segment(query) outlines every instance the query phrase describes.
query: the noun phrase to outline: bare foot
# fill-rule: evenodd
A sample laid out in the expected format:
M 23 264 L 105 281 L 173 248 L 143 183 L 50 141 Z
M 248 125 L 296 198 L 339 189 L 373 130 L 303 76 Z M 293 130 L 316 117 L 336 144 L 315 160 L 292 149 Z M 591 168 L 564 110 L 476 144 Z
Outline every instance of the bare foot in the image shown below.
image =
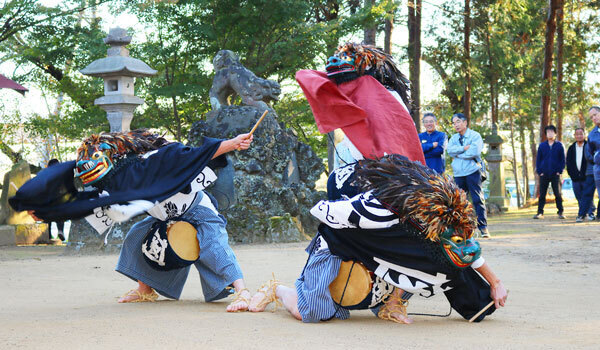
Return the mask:
M 278 298 L 282 301 L 283 305 L 289 313 L 290 312 L 297 320 L 303 320 L 298 310 L 297 302 L 298 298 L 295 288 L 286 287 L 286 286 L 279 285 L 276 289 L 276 294 Z
M 276 292 L 277 287 L 281 284 L 274 278 L 273 279 L 262 285 L 256 293 L 251 297 L 249 305 L 248 310 L 252 312 L 261 312 L 265 310 L 268 305 L 275 301 L 276 305 L 275 310 L 280 303 L 277 297 Z
M 243 288 L 240 292 L 236 293 L 237 295 L 233 301 L 226 308 L 227 312 L 235 312 L 246 311 L 248 310 L 249 302 L 251 295 L 247 288 Z
M 138 288 L 131 290 L 120 298 L 119 298 L 118 302 L 121 303 L 140 302 L 144 302 L 148 301 L 153 302 L 159 297 L 154 290 L 149 286 L 138 280 Z
M 121 303 L 144 302 L 154 302 L 158 297 L 157 293 L 152 289 L 150 287 L 150 290 L 146 292 L 142 292 L 138 289 L 133 289 L 131 290 L 120 298 L 119 298 L 118 302 Z
M 394 321 L 398 323 L 409 324 L 413 323 L 414 320 L 411 318 L 402 314 L 403 313 L 396 313 L 392 312 L 390 316 L 398 321 Z
M 248 310 L 252 312 L 263 312 L 266 308 L 272 302 L 273 294 L 270 290 L 262 291 L 260 290 L 251 297 L 249 305 Z
M 407 316 L 406 311 L 406 305 L 403 305 L 399 298 L 398 299 L 392 298 L 386 304 L 382 306 L 378 314 L 378 317 L 385 320 L 389 320 L 398 323 L 405 324 L 409 324 L 413 323 L 413 319 Z

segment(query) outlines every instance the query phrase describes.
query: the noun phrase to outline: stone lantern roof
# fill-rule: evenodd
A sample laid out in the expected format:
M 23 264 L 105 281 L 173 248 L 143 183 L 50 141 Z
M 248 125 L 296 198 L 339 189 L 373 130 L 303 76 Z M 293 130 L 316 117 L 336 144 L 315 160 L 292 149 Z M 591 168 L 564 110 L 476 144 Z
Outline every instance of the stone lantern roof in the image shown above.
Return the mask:
M 158 72 L 151 68 L 145 63 L 129 56 L 129 51 L 124 47 L 132 41 L 124 28 L 111 28 L 104 42 L 111 46 L 108 50 L 108 57 L 96 60 L 81 71 L 85 75 L 104 78 L 104 96 L 95 99 L 94 103 L 107 112 L 111 132 L 121 132 L 128 131 L 136 107 L 144 103 L 143 99 L 135 96 L 134 86 L 136 77 L 146 77 L 154 75 Z
M 123 76 L 138 77 L 147 77 L 155 75 L 157 71 L 153 69 L 141 60 L 129 57 L 129 51 L 124 47 L 131 42 L 131 36 L 128 36 L 126 30 L 122 28 L 112 28 L 107 36 L 104 40 L 105 43 L 111 46 L 108 50 L 108 57 L 96 60 L 80 71 L 83 75 L 98 77 Z

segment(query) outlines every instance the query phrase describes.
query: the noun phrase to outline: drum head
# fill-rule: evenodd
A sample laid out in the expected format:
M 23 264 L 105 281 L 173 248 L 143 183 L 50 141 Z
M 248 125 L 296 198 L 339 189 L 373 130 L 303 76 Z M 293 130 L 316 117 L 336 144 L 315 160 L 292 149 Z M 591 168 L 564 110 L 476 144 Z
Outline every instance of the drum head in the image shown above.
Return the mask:
M 184 221 L 178 221 L 168 226 L 167 233 L 168 242 L 171 248 L 183 260 L 194 261 L 198 259 L 200 250 L 197 235 L 197 231 L 195 227 L 189 223 Z
M 340 266 L 338 275 L 334 281 L 330 284 L 329 289 L 334 302 L 344 307 L 350 307 L 360 304 L 368 296 L 371 291 L 372 285 L 372 280 L 368 270 L 362 263 L 353 261 L 343 261 Z

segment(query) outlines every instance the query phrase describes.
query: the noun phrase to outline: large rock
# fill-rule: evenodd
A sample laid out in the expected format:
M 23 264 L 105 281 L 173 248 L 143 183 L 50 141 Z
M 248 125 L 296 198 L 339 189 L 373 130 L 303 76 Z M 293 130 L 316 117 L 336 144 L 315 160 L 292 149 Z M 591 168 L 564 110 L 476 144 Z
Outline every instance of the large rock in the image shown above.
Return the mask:
M 15 236 L 16 244 L 46 244 L 50 243 L 49 229 L 49 225 L 46 223 L 31 223 L 29 224 L 20 224 L 14 225 L 15 229 Z
M 228 233 L 232 241 L 245 243 L 256 242 L 286 242 L 303 240 L 316 232 L 318 223 L 308 211 L 317 201 L 326 197 L 325 192 L 315 191 L 315 183 L 324 170 L 322 161 L 309 146 L 299 141 L 292 131 L 278 124 L 275 112 L 270 111 L 254 134 L 254 140 L 249 150 L 227 153 L 233 169 L 233 186 L 228 192 L 222 183 L 217 185 L 218 191 L 213 188 L 208 189 L 219 201 L 219 210 L 228 220 Z M 220 110 L 208 112 L 207 120 L 194 123 L 190 131 L 189 138 L 191 146 L 201 145 L 203 137 L 232 138 L 239 134 L 248 132 L 259 118 L 263 112 L 252 106 L 223 106 Z M 220 200 L 225 192 L 232 193 L 236 198 L 226 201 Z M 219 176 L 220 180 L 228 175 L 221 172 Z
M 100 235 L 97 232 L 85 219 L 77 220 L 72 221 L 69 236 L 69 240 L 65 252 L 68 254 L 111 254 L 119 252 L 122 246 L 124 238 L 131 227 L 136 223 L 144 219 L 148 215 L 139 215 L 129 220 L 119 224 L 115 224 L 112 228 Z
M 0 197 L 0 224 L 4 223 L 12 225 L 21 224 L 32 224 L 36 221 L 26 212 L 17 212 L 13 210 L 8 203 L 8 198 L 14 196 L 20 187 L 31 178 L 30 168 L 28 163 L 24 161 L 14 164 L 10 171 L 5 174 L 3 184 L 2 193 Z

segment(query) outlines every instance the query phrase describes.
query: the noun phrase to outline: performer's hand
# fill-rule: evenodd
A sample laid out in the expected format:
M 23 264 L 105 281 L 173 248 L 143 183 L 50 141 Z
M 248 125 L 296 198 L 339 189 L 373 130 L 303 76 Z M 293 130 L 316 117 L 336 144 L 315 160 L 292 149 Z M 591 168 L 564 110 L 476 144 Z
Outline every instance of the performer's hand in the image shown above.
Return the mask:
M 35 215 L 35 211 L 31 210 L 28 210 L 27 213 L 36 221 L 44 221 L 36 216 Z
M 470 145 L 466 145 L 465 147 L 464 145 L 464 151 L 467 151 L 470 147 Z
M 504 307 L 507 297 L 508 294 L 501 281 L 499 281 L 493 285 L 490 286 L 490 294 L 492 299 L 494 300 L 495 306 L 498 310 L 499 307 Z
M 245 134 L 241 134 L 237 136 L 233 139 L 235 149 L 238 150 L 245 150 L 249 148 L 253 140 L 253 135 L 247 133 Z
M 433 148 L 436 148 L 438 146 L 438 142 L 433 142 Z

